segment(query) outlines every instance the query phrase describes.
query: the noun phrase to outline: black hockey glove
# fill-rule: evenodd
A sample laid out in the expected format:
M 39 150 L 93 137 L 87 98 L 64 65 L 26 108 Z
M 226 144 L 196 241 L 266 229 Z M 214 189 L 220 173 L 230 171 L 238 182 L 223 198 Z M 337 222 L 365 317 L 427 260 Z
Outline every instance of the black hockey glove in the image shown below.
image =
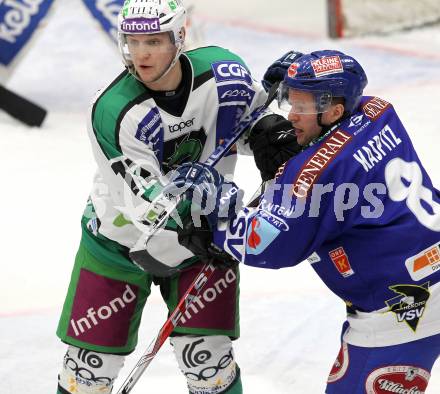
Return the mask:
M 201 226 L 195 227 L 191 217 L 190 216 L 183 219 L 183 228 L 178 227 L 177 231 L 178 233 L 178 242 L 203 260 L 213 259 L 213 264 L 217 267 L 223 269 L 228 269 L 235 266 L 239 263 L 227 253 L 213 243 L 213 234 L 205 217 L 201 217 Z
M 289 51 L 269 66 L 264 75 L 262 80 L 262 84 L 265 90 L 268 91 L 274 83 L 283 81 L 287 70 L 290 66 L 293 63 L 300 57 L 303 55 L 301 52 Z
M 292 124 L 281 116 L 276 114 L 270 114 L 261 119 L 253 128 L 248 139 L 251 150 L 252 149 L 256 165 L 260 171 L 263 182 L 274 178 L 278 168 L 295 155 L 301 152 L 302 148 L 298 143 L 293 131 Z

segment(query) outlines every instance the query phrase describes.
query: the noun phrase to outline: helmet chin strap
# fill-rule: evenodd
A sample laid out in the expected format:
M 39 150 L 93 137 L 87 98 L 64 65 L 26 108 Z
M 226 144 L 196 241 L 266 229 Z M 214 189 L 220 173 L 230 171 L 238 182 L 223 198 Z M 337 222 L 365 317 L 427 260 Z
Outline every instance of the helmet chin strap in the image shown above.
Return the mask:
M 324 135 L 332 128 L 334 124 L 328 125 L 324 125 L 322 122 L 322 117 L 323 113 L 318 113 L 317 116 L 317 124 L 321 127 L 321 131 L 318 137 L 319 138 Z
M 322 124 L 322 113 L 317 113 L 317 123 L 321 128 L 325 128 L 325 125 Z

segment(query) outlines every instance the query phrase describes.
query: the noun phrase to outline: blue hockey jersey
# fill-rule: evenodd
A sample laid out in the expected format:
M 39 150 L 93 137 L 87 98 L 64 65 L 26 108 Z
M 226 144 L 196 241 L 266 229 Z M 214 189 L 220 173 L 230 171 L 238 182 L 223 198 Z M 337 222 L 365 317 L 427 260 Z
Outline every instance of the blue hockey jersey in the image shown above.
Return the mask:
M 315 271 L 332 291 L 345 301 L 349 307 L 348 320 L 351 326 L 345 335 L 346 342 L 361 346 L 383 346 L 406 342 L 440 333 L 440 193 L 433 186 L 415 151 L 408 135 L 391 104 L 377 97 L 364 97 L 357 112 L 332 129 L 321 139 L 290 160 L 280 169 L 274 182 L 266 191 L 257 208 L 246 208 L 232 221 L 221 224 L 214 234 L 214 242 L 241 262 L 256 267 L 276 269 L 293 266 L 308 258 Z

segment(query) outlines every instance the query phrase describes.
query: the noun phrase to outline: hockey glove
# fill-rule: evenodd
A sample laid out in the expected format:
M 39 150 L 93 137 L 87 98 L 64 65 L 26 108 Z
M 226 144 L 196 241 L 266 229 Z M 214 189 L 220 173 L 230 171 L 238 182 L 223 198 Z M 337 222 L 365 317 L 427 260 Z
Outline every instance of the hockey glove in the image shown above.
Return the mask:
M 227 253 L 213 243 L 213 234 L 206 218 L 202 217 L 201 226 L 197 227 L 194 224 L 191 217 L 186 217 L 183 221 L 183 228 L 178 227 L 177 231 L 178 233 L 178 240 L 180 244 L 188 249 L 197 256 L 204 260 L 212 259 L 215 266 L 223 269 L 227 269 L 235 266 L 239 263 Z
M 279 167 L 302 150 L 302 147 L 298 144 L 292 128 L 292 124 L 281 116 L 276 114 L 271 114 L 266 116 L 256 123 L 252 130 L 248 139 L 250 148 L 252 149 L 256 165 L 260 172 L 263 181 L 273 179 Z
M 271 65 L 269 66 L 264 75 L 262 80 L 262 84 L 267 93 L 271 87 L 274 83 L 283 81 L 287 70 L 290 66 L 293 63 L 300 57 L 303 55 L 301 52 L 289 51 Z
M 178 167 L 175 171 L 171 179 L 172 184 L 164 189 L 164 193 L 172 193 L 178 190 L 185 190 L 185 198 L 192 201 L 193 204 L 191 210 L 205 216 L 211 227 L 215 226 L 219 219 L 229 219 L 236 215 L 243 205 L 242 201 L 244 193 L 232 182 L 225 181 L 224 177 L 216 170 L 212 167 L 201 163 L 196 162 L 192 163 L 186 163 Z

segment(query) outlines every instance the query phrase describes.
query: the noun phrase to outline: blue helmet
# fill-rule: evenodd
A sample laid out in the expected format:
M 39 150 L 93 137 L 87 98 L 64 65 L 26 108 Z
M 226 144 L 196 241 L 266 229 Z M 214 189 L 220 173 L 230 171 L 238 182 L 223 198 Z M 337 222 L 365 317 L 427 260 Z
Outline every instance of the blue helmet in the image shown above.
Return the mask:
M 336 50 L 323 50 L 314 52 L 302 56 L 295 61 L 289 68 L 285 76 L 283 84 L 286 88 L 290 88 L 307 91 L 315 94 L 318 108 L 321 102 L 326 102 L 328 98 L 339 97 L 345 99 L 345 112 L 351 114 L 357 107 L 362 96 L 363 90 L 369 81 L 362 67 L 354 58 Z

